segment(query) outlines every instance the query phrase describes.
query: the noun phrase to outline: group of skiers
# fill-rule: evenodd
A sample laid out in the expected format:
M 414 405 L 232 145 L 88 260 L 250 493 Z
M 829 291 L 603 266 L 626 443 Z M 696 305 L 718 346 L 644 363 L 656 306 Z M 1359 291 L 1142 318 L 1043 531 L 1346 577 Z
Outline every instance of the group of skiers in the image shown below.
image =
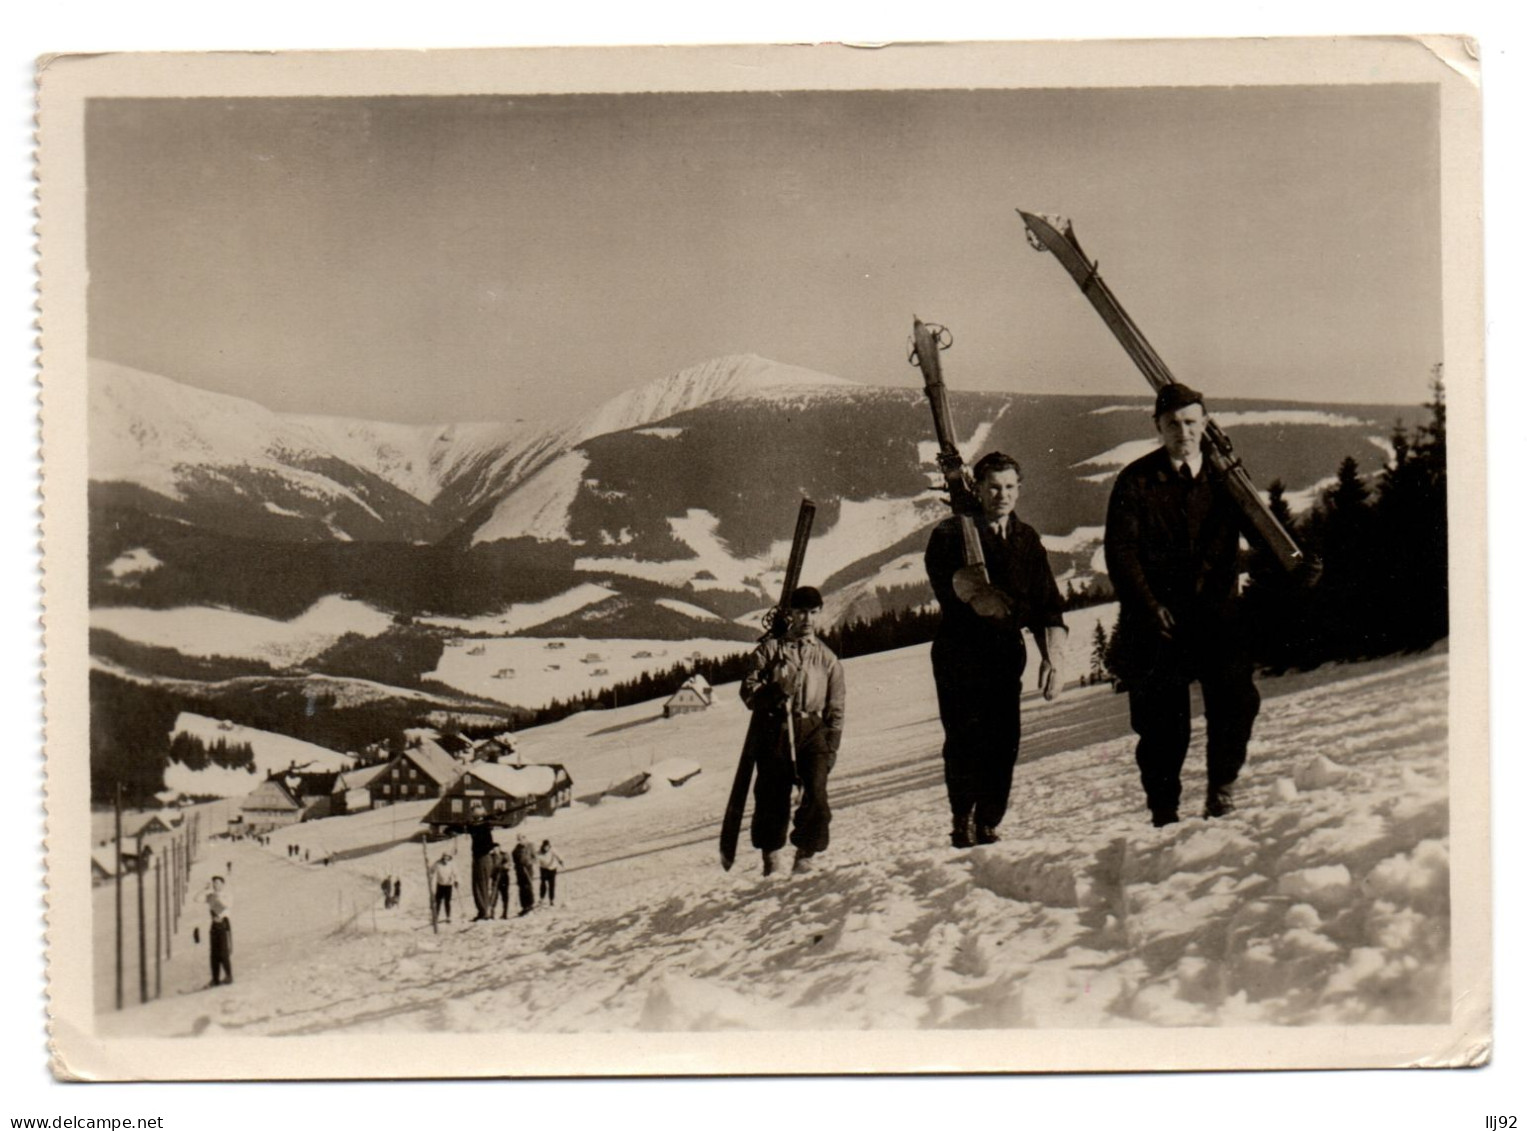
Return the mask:
M 1237 620 L 1239 538 L 1253 529 L 1227 489 L 1225 476 L 1203 453 L 1207 411 L 1202 394 L 1177 382 L 1159 390 L 1152 415 L 1161 447 L 1122 468 L 1109 498 L 1104 543 L 1107 568 L 1120 602 L 1117 672 L 1127 688 L 1138 772 L 1153 826 L 1179 821 L 1180 777 L 1190 739 L 1190 684 L 1200 682 L 1206 719 L 1208 780 L 1203 817 L 1220 818 L 1235 810 L 1235 789 L 1260 701 Z M 952 516 L 933 529 L 924 562 L 942 617 L 932 648 L 933 673 L 944 734 L 942 754 L 951 821 L 950 842 L 957 850 L 996 842 L 1009 802 L 1021 738 L 1020 692 L 1028 655 L 1022 630 L 1028 630 L 1040 657 L 1038 687 L 1047 701 L 1059 694 L 1066 633 L 1059 590 L 1038 533 L 1015 514 L 1022 478 L 1017 459 L 992 451 L 971 470 L 980 516 Z M 816 635 L 823 597 L 808 585 L 789 598 L 787 631 L 760 643 L 742 680 L 741 696 L 753 713 L 745 743 L 756 764 L 751 844 L 762 853 L 764 875 L 779 872 L 786 839 L 796 848 L 792 871 L 810 871 L 829 841 L 830 810 L 827 786 L 845 726 L 845 684 L 840 661 Z
M 564 864 L 547 839 L 536 850 L 525 833 L 517 834 L 513 849 L 506 852 L 494 839 L 495 826 L 488 820 L 480 802 L 473 802 L 469 823 L 460 828 L 470 839 L 472 857 L 471 888 L 475 909 L 474 922 L 500 917 L 507 920 L 510 903 L 510 885 L 512 879 L 517 892 L 520 917 L 527 914 L 537 905 L 555 906 L 557 876 Z M 445 851 L 431 867 L 432 915 L 446 922 L 451 920 L 452 896 L 460 883 L 451 851 Z

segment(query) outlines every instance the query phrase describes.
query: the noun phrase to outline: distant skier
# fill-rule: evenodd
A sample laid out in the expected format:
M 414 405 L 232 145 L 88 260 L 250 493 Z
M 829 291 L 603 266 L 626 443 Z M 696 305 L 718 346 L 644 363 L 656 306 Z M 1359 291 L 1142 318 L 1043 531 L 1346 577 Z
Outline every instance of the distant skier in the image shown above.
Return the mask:
M 787 839 L 795 846 L 794 873 L 810 872 L 813 858 L 828 848 L 831 816 L 827 787 L 841 741 L 845 714 L 846 686 L 842 666 L 832 650 L 816 634 L 824 601 L 816 588 L 802 585 L 791 595 L 786 636 L 766 638 L 751 655 L 739 692 L 753 714 L 745 741 L 755 752 L 754 810 L 751 831 L 752 845 L 762 853 L 764 876 L 775 874 L 781 866 L 780 856 Z M 793 785 L 799 783 L 802 794 L 792 822 L 791 807 Z
M 433 906 L 433 914 L 438 918 L 443 917 L 445 922 L 450 922 L 452 895 L 459 882 L 450 852 L 445 852 L 440 856 L 432 870 L 432 880 L 434 885 Z
M 224 876 L 217 875 L 212 877 L 209 890 L 204 897 L 210 916 L 209 937 L 211 973 L 211 986 L 232 983 L 231 960 L 232 944 L 229 914 L 232 903 L 231 895 L 225 888 Z
M 1176 382 L 1162 387 L 1155 401 L 1154 422 L 1162 447 L 1126 466 L 1117 477 L 1109 502 L 1105 534 L 1106 567 L 1120 601 L 1117 671 L 1128 689 L 1131 725 L 1139 737 L 1135 757 L 1154 826 L 1163 827 L 1179 820 L 1180 776 L 1191 734 L 1190 683 L 1200 681 L 1206 719 L 1208 784 L 1203 814 L 1212 819 L 1235 810 L 1234 786 L 1245 761 L 1249 737 L 1260 706 L 1251 661 L 1237 626 L 1238 545 L 1247 520 L 1228 492 L 1224 477 L 1205 461 L 1202 444 L 1208 414 L 1201 393 Z
M 535 899 L 534 887 L 536 862 L 535 853 L 524 834 L 519 834 L 512 855 L 520 906 L 519 916 L 527 915 L 534 905 Z
M 1000 841 L 997 830 L 1007 811 L 1021 738 L 1020 693 L 1028 655 L 1020 629 L 1030 629 L 1040 656 L 1039 685 L 1046 699 L 1053 699 L 1061 683 L 1059 664 L 1066 634 L 1059 591 L 1038 533 L 1014 514 L 1022 478 L 1018 461 L 1005 454 L 992 451 L 971 469 L 982 514 L 975 522 L 989 580 L 983 583 L 976 567 L 966 565 L 960 516 L 948 518 L 935 528 L 925 552 L 925 568 L 942 613 L 931 656 L 945 741 L 941 755 L 952 818 L 951 844 L 957 849 Z
M 550 906 L 555 906 L 557 872 L 563 867 L 563 862 L 552 848 L 549 840 L 544 839 L 536 858 L 539 875 L 539 899 Z

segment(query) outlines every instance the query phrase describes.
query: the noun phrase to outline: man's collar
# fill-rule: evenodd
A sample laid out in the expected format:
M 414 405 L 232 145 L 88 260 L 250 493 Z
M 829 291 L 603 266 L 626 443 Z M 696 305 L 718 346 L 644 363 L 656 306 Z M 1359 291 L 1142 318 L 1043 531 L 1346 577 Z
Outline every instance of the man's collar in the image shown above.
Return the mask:
M 1163 445 L 1158 449 L 1160 456 L 1167 464 L 1174 473 L 1178 473 L 1183 463 L 1187 463 L 1194 477 L 1198 477 L 1203 467 L 1204 459 L 1202 449 L 1195 451 L 1186 461 L 1178 459 Z

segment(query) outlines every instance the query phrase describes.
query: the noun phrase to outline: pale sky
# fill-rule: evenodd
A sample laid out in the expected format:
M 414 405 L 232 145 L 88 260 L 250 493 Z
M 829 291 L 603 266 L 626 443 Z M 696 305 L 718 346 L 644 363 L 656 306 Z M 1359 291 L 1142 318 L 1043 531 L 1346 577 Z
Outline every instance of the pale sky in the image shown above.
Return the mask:
M 91 353 L 202 388 L 244 396 L 275 410 L 411 422 L 559 417 L 718 354 L 751 353 L 873 384 L 918 384 L 904 356 L 913 315 L 949 325 L 957 343 L 943 363 L 951 387 L 984 391 L 1137 393 L 1147 387 L 1057 262 L 1028 248 L 1015 208 L 1068 215 L 1111 287 L 1177 375 L 1212 396 L 1411 404 L 1425 399 L 1430 366 L 1441 358 L 1438 108 L 1431 86 L 1359 87 L 94 101 L 87 131 Z

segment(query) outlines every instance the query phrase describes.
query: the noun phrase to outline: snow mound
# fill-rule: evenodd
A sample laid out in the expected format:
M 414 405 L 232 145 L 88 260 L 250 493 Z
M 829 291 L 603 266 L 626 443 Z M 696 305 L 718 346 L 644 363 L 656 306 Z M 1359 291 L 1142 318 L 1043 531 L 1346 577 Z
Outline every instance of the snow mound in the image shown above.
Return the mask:
M 1348 776 L 1348 771 L 1325 756 L 1317 756 L 1299 769 L 1294 778 L 1294 784 L 1300 791 L 1309 792 L 1334 786 L 1341 784 Z

